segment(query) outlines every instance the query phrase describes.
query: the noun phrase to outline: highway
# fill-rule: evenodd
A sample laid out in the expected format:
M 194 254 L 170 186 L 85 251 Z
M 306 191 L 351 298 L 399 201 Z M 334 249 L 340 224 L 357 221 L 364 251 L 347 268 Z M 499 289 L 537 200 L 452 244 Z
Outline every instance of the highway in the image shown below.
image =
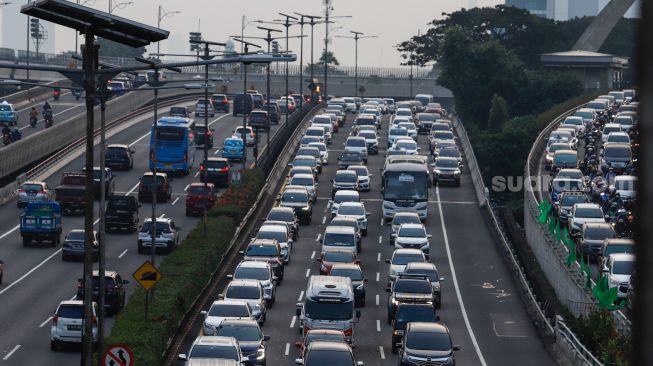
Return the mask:
M 18 217 L 23 210 L 16 208 L 16 201 L 10 201 L 0 207 L 0 249 L 5 266 L 3 283 L 0 287 L 0 326 L 3 336 L 0 340 L 0 364 L 13 365 L 71 365 L 79 363 L 79 349 L 71 348 L 61 352 L 51 352 L 49 347 L 50 317 L 60 301 L 74 297 L 77 287 L 77 279 L 82 276 L 83 262 L 62 262 L 61 257 L 61 247 L 23 247 L 18 226 Z M 152 116 L 150 112 L 139 116 L 129 128 L 121 128 L 119 132 L 107 139 L 107 143 L 127 143 L 135 150 L 134 170 L 115 172 L 117 194 L 136 194 L 139 177 L 147 170 L 149 138 Z M 106 261 L 108 270 L 117 270 L 123 278 L 131 280 L 127 287 L 128 297 L 137 285 L 130 275 L 150 256 L 136 254 L 136 234 L 107 234 Z M 171 201 L 157 204 L 157 215 L 173 218 L 178 226 L 182 227 L 183 236 L 199 222 L 199 218 L 185 216 L 185 189 L 190 182 L 197 181 L 198 166 L 203 154 L 202 149 L 197 149 L 194 169 L 188 177 L 174 177 L 172 181 L 173 193 Z M 214 141 L 215 148 L 209 152 L 210 156 L 221 156 L 218 148 L 224 139 L 232 134 L 233 130 L 242 124 L 242 117 L 234 117 L 230 114 L 218 114 L 208 120 L 215 130 Z M 48 177 L 46 181 L 52 189 L 58 184 L 62 171 L 81 171 L 84 157 L 76 157 Z M 63 221 L 64 236 L 70 229 L 83 229 L 84 216 L 64 216 Z M 152 214 L 149 204 L 143 204 L 140 210 L 141 221 Z M 107 336 L 111 330 L 112 318 L 107 318 Z M 254 162 L 249 148 L 248 164 Z M 272 127 L 272 134 L 277 131 L 281 125 Z M 196 118 L 196 123 L 203 124 L 203 118 Z M 96 201 L 95 206 L 96 218 L 99 205 Z M 260 140 L 265 141 L 264 132 Z
M 464 170 L 460 187 L 433 187 L 429 193 L 429 213 L 426 223 L 428 233 L 432 234 L 431 245 L 431 258 L 445 279 L 442 292 L 442 308 L 437 312 L 450 329 L 454 344 L 460 345 L 462 349 L 455 354 L 457 365 L 550 365 L 554 363 L 537 334 L 522 304 L 511 276 L 507 270 L 479 209 L 469 175 Z M 268 344 L 268 365 L 292 365 L 299 354 L 293 343 L 300 339 L 294 305 L 302 299 L 309 275 L 319 273 L 319 264 L 315 260 L 320 250 L 318 239 L 330 221 L 328 202 L 331 190 L 330 179 L 334 177 L 339 156 L 353 120 L 352 116 L 334 137 L 329 156 L 329 164 L 325 166 L 319 179 L 318 198 L 313 210 L 312 225 L 301 227 L 299 239 L 293 245 L 292 260 L 285 270 L 285 279 L 277 290 L 276 303 L 268 312 L 263 332 L 272 337 Z M 386 116 L 380 134 L 380 154 L 369 156 L 368 169 L 373 174 L 371 192 L 361 192 L 361 198 L 370 213 L 368 236 L 363 238 L 362 251 L 358 257 L 365 275 L 370 280 L 366 286 L 366 307 L 362 308 L 362 316 L 355 330 L 355 358 L 367 365 L 396 365 L 399 359 L 391 351 L 391 331 L 386 321 L 386 307 L 388 296 L 386 289 L 388 265 L 384 261 L 395 249 L 389 244 L 390 226 L 381 223 L 380 169 L 383 165 L 388 121 Z M 201 324 L 195 324 L 193 328 L 195 332 L 185 340 L 181 353 L 187 353 L 191 343 L 200 332 Z M 420 151 L 428 151 L 428 142 L 425 136 L 419 135 Z M 177 361 L 176 365 L 183 366 L 183 361 Z M 230 263 L 231 269 L 237 263 Z

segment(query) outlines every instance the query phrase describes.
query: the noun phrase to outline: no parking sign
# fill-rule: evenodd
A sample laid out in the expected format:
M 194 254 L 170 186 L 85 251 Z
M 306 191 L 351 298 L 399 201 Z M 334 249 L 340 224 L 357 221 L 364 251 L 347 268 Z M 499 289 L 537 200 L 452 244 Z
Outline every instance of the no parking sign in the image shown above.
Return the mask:
M 105 351 L 103 356 L 104 364 L 106 366 L 133 366 L 133 355 L 131 350 L 126 345 L 122 344 L 115 344 L 108 347 Z

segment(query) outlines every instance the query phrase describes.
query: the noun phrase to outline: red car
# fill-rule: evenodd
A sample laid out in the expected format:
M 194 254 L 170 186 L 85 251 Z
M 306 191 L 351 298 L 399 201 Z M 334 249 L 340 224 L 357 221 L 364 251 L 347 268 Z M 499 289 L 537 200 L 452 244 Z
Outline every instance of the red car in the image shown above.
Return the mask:
M 323 253 L 322 257 L 316 260 L 321 263 L 320 268 L 320 275 L 329 275 L 329 274 L 334 263 L 347 263 L 358 264 L 361 262 L 356 258 L 356 254 L 352 251 L 340 249 L 331 249 Z
M 311 329 L 305 333 L 303 340 L 295 342 L 295 346 L 300 349 L 300 358 L 303 358 L 304 351 L 312 341 L 326 341 L 341 342 L 345 342 L 345 336 L 343 332 L 338 330 L 326 329 Z
M 195 182 L 190 185 L 187 192 L 186 203 L 186 216 L 190 216 L 194 214 L 203 214 L 205 200 L 207 203 L 207 209 L 209 209 L 215 205 L 217 198 L 217 191 L 213 183 L 207 183 L 208 192 L 205 190 L 204 183 L 200 182 Z

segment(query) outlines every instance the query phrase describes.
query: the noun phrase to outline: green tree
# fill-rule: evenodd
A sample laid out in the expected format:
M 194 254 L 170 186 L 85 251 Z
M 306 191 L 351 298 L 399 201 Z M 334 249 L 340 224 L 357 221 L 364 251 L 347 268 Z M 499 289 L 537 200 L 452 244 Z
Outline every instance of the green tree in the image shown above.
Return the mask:
M 106 57 L 121 57 L 125 58 L 142 57 L 145 52 L 145 47 L 140 47 L 136 48 L 118 43 L 107 39 L 102 38 L 98 38 L 99 47 L 99 55 Z
M 333 65 L 337 66 L 340 65 L 339 62 L 332 51 L 325 52 L 325 50 L 324 49 L 318 61 L 318 64 L 324 66 L 326 60 L 327 65 Z
M 505 99 L 499 95 L 495 94 L 492 98 L 488 121 L 488 129 L 492 131 L 500 131 L 503 126 L 508 120 L 508 107 L 507 103 Z

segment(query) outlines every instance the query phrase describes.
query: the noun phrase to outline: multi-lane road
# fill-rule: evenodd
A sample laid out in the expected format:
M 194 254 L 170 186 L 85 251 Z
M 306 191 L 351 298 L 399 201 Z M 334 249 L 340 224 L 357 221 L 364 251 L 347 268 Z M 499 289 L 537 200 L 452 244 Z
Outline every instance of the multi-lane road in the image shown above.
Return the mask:
M 10 201 L 0 207 L 0 251 L 5 267 L 3 283 L 0 287 L 0 365 L 71 365 L 79 363 L 79 348 L 60 352 L 51 352 L 48 346 L 51 320 L 51 315 L 60 301 L 74 297 L 77 289 L 77 279 L 81 277 L 83 264 L 79 262 L 63 262 L 61 258 L 61 247 L 23 247 L 18 226 L 21 209 L 16 208 L 16 201 Z M 139 179 L 147 169 L 148 159 L 149 131 L 152 119 L 152 112 L 142 115 L 135 119 L 133 126 L 123 129 L 107 139 L 107 143 L 128 143 L 135 151 L 134 170 L 116 173 L 116 190 L 118 194 L 136 194 Z M 135 234 L 107 234 L 106 261 L 108 270 L 117 270 L 125 279 L 131 279 L 131 274 L 150 256 L 136 254 L 137 239 Z M 172 182 L 173 192 L 171 202 L 157 205 L 157 215 L 173 218 L 182 229 L 182 236 L 198 223 L 198 218 L 185 217 L 185 190 L 191 182 L 198 181 L 197 168 L 202 156 L 202 150 L 197 149 L 194 171 L 187 177 L 174 177 Z M 215 130 L 214 141 L 215 148 L 208 153 L 212 156 L 220 156 L 219 146 L 226 137 L 230 136 L 236 127 L 242 125 L 242 117 L 234 117 L 230 114 L 219 114 L 209 120 Z M 45 180 L 51 188 L 59 183 L 62 171 L 81 171 L 84 159 L 80 156 L 69 161 Z M 84 216 L 64 216 L 63 221 L 64 236 L 70 229 L 83 229 Z M 140 210 L 141 221 L 151 213 L 149 204 L 143 204 Z M 137 285 L 132 281 L 127 287 L 128 297 Z M 112 323 L 112 318 L 107 318 L 108 334 Z M 275 133 L 280 126 L 273 126 L 271 133 Z M 196 123 L 203 124 L 203 118 L 197 118 Z M 96 218 L 99 206 L 96 201 L 95 206 Z M 249 148 L 249 163 L 253 159 Z M 265 141 L 265 133 L 260 138 Z
M 426 222 L 427 230 L 431 235 L 431 258 L 445 279 L 442 292 L 442 307 L 438 312 L 442 321 L 449 326 L 454 343 L 463 348 L 455 354 L 458 365 L 550 365 L 554 363 L 537 334 L 521 302 L 515 285 L 499 253 L 476 201 L 472 181 L 464 170 L 460 187 L 432 187 L 429 194 L 429 214 Z M 294 305 L 302 300 L 309 275 L 319 273 L 319 264 L 314 260 L 321 250 L 318 238 L 330 221 L 329 201 L 331 189 L 330 182 L 337 169 L 337 159 L 341 152 L 352 123 L 350 117 L 346 125 L 334 137 L 329 156 L 329 163 L 324 169 L 319 179 L 318 198 L 314 207 L 312 225 L 301 227 L 299 239 L 293 245 L 292 261 L 285 270 L 285 281 L 278 287 L 275 306 L 269 310 L 263 332 L 271 337 L 268 346 L 268 365 L 291 365 L 299 354 L 293 343 L 300 339 Z M 396 365 L 399 359 L 391 351 L 391 331 L 386 322 L 386 307 L 388 296 L 386 290 L 388 265 L 384 261 L 395 249 L 389 244 L 390 226 L 381 222 L 380 170 L 383 165 L 388 122 L 386 118 L 380 131 L 380 154 L 369 156 L 368 169 L 373 174 L 371 192 L 361 192 L 361 198 L 370 213 L 368 235 L 364 239 L 359 257 L 364 274 L 368 278 L 366 303 L 355 331 L 355 357 L 367 365 Z M 184 341 L 182 352 L 187 354 L 190 344 L 199 333 L 195 332 Z M 425 136 L 419 136 L 420 151 L 428 151 L 428 142 Z

